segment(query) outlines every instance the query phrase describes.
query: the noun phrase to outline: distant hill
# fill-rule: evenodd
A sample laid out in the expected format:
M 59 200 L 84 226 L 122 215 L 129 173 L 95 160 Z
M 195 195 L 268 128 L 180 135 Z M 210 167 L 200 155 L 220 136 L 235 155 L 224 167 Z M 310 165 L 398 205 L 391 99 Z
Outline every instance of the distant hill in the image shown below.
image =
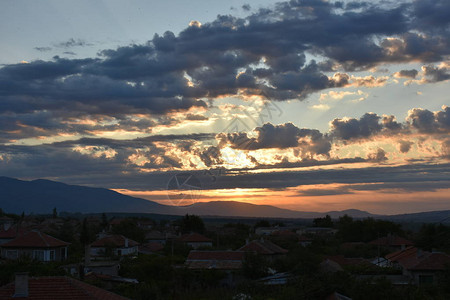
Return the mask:
M 363 218 L 370 217 L 388 219 L 395 221 L 410 221 L 421 222 L 422 219 L 431 221 L 441 219 L 449 215 L 449 211 L 390 216 L 377 216 L 364 211 L 352 209 L 342 211 L 318 212 L 306 212 L 284 209 L 268 205 L 260 205 L 231 201 L 222 201 L 200 202 L 188 207 L 177 207 L 164 205 L 143 199 L 124 195 L 108 189 L 71 185 L 53 181 L 40 179 L 31 181 L 26 181 L 5 177 L 0 177 L 0 208 L 9 213 L 19 213 L 49 214 L 54 207 L 60 212 L 99 213 L 103 212 L 132 213 L 148 213 L 170 215 L 176 215 L 193 214 L 205 216 L 250 217 L 297 218 L 307 219 L 323 217 L 327 214 L 333 218 L 337 218 L 346 214 L 355 218 Z
M 51 213 L 52 209 L 56 207 L 58 211 L 89 213 L 94 212 L 146 212 L 171 213 L 170 207 L 146 200 L 125 195 L 107 189 L 86 187 L 82 186 L 68 185 L 63 183 L 40 179 L 31 181 L 24 181 L 6 177 L 0 177 L 0 207 L 5 211 L 11 213 L 21 213 L 21 212 L 38 214 L 45 213 Z
M 442 210 L 444 211 L 439 211 L 423 212 L 417 213 L 403 214 L 387 216 L 382 216 L 383 219 L 395 222 L 405 222 L 403 223 L 412 222 L 437 223 L 450 224 L 450 210 Z

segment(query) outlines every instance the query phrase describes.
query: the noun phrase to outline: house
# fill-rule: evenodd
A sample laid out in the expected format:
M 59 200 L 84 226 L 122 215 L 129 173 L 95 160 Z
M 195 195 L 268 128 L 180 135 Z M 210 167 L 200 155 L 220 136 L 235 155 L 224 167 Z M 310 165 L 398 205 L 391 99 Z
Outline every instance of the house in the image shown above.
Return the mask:
M 19 236 L 12 240 L 1 245 L 1 257 L 8 259 L 17 259 L 23 256 L 27 256 L 40 261 L 64 261 L 67 257 L 67 250 L 69 243 L 62 241 L 44 233 L 37 231 L 31 231 Z
M 331 256 L 327 256 L 326 259 L 327 260 L 331 261 L 336 263 L 343 268 L 348 267 L 361 267 L 365 269 L 370 269 L 374 266 L 373 265 L 370 260 L 369 260 L 362 258 L 349 258 L 345 257 L 342 255 L 335 255 Z
M 156 230 L 151 230 L 145 234 L 145 241 L 148 242 L 156 242 L 164 245 L 169 240 L 174 240 L 180 237 L 176 233 L 169 230 L 167 230 L 163 232 Z
M 255 229 L 255 234 L 258 235 L 270 235 L 274 233 L 275 232 L 281 230 L 277 227 L 259 227 Z
M 312 238 L 307 237 L 303 235 L 302 235 L 298 237 L 298 242 L 302 247 L 306 247 L 312 244 L 313 240 Z
M 189 233 L 191 234 L 186 234 L 181 236 L 178 240 L 194 249 L 204 248 L 208 248 L 212 247 L 212 240 L 200 234 L 196 233 Z
M 238 251 L 253 252 L 261 255 L 269 260 L 273 260 L 284 256 L 288 253 L 288 250 L 284 249 L 268 240 L 262 239 L 258 240 L 256 240 L 249 242 L 248 241 L 245 245 L 238 249 Z
M 14 219 L 11 218 L 6 216 L 1 216 L 0 219 L 0 230 L 8 230 L 14 223 Z
M 191 250 L 186 260 L 185 264 L 187 268 L 192 269 L 207 269 L 230 270 L 237 270 L 242 268 L 242 264 L 245 256 L 245 252 L 241 251 L 205 251 Z
M 436 281 L 436 277 L 450 265 L 450 256 L 444 253 L 423 251 L 415 247 L 409 247 L 405 249 L 397 251 L 386 256 L 386 258 L 392 266 L 400 268 L 403 274 L 409 277 L 411 281 L 417 284 L 429 283 L 433 283 Z
M 7 227 L 7 229 L 0 229 L 0 245 L 1 245 L 14 239 L 18 236 L 23 234 L 27 231 L 26 230 L 17 226 L 10 226 L 12 227 Z
M 156 254 L 163 251 L 164 249 L 164 245 L 160 243 L 156 242 L 150 242 L 139 246 L 138 251 L 143 254 Z
M 72 278 L 62 276 L 46 277 L 33 277 L 29 278 L 27 273 L 16 273 L 15 282 L 0 287 L 0 300 L 7 299 L 71 299 L 75 300 L 80 299 L 86 300 L 89 299 L 95 300 L 96 299 L 125 300 L 126 298 L 94 286 Z
M 138 253 L 138 247 L 139 243 L 131 239 L 126 238 L 122 235 L 108 235 L 94 241 L 90 246 L 90 255 L 93 257 L 123 256 L 134 255 Z
M 304 234 L 308 235 L 317 236 L 333 236 L 339 231 L 336 229 L 325 227 L 307 227 L 309 228 L 305 228 L 299 229 L 295 232 L 300 235 Z
M 389 236 L 379 238 L 370 242 L 369 243 L 369 244 L 382 247 L 384 248 L 388 248 L 394 250 L 401 250 L 413 245 L 413 242 L 404 238 L 398 236 L 392 235 L 387 235 Z

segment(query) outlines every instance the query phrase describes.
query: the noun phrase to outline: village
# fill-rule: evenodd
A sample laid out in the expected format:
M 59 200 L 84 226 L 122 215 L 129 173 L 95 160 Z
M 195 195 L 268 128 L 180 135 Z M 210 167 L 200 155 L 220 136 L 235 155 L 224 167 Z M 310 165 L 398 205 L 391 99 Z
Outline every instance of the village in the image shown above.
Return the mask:
M 40 293 L 62 293 L 58 286 L 73 286 L 63 293 L 98 293 L 108 299 L 207 299 L 219 297 L 226 299 L 394 299 L 428 298 L 443 299 L 450 295 L 450 227 L 440 224 L 423 224 L 417 231 L 404 230 L 400 224 L 371 218 L 355 219 L 346 215 L 334 220 L 328 216 L 311 220 L 236 219 L 224 220 L 188 215 L 157 220 L 140 216 L 123 217 L 110 214 L 87 215 L 81 217 L 57 215 L 56 208 L 50 216 L 1 214 L 0 219 L 0 300 L 16 295 L 32 298 Z

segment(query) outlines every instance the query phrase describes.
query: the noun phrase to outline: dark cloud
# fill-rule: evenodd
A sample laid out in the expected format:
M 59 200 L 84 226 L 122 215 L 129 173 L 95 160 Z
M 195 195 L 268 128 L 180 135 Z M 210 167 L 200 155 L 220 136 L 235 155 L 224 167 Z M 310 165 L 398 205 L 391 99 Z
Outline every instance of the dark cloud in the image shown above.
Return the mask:
M 308 189 L 298 191 L 298 194 L 302 196 L 317 196 L 340 195 L 353 194 L 358 191 L 379 191 L 385 193 L 412 193 L 424 191 L 435 191 L 439 189 L 446 189 L 450 188 L 450 181 L 425 181 L 418 184 L 415 182 L 394 182 L 372 183 L 355 184 L 347 185 L 342 185 L 334 188 Z
M 78 47 L 92 46 L 94 44 L 84 41 L 86 40 L 78 39 L 71 38 L 66 41 L 57 43 L 56 42 L 55 47 L 65 48 Z
M 417 130 L 422 133 L 448 133 L 450 130 L 450 107 L 444 106 L 442 110 L 434 113 L 428 110 L 419 108 L 414 108 L 408 112 L 407 120 L 412 128 Z
M 450 139 L 447 139 L 443 141 L 441 145 L 442 149 L 441 152 L 441 156 L 445 158 L 450 160 Z
M 386 153 L 383 149 L 379 148 L 373 153 L 369 153 L 367 157 L 369 161 L 378 162 L 382 162 L 388 160 L 387 156 L 386 158 Z
M 414 69 L 410 69 L 412 70 L 402 70 L 398 72 L 395 73 L 394 76 L 400 78 L 405 78 L 414 79 L 418 75 L 418 71 Z
M 0 111 L 17 115 L 49 110 L 63 119 L 72 113 L 81 116 L 100 115 L 117 117 L 128 114 L 167 114 L 173 111 L 187 110 L 196 106 L 206 107 L 205 99 L 242 93 L 247 95 L 263 93 L 272 100 L 304 99 L 312 93 L 325 89 L 351 85 L 372 87 L 386 84 L 386 78 L 367 77 L 351 79 L 347 73 L 339 73 L 329 77 L 326 73 L 340 66 L 346 70 L 360 70 L 386 63 L 421 61 L 429 63 L 437 62 L 450 54 L 447 11 L 448 4 L 444 1 L 419 0 L 412 3 L 384 3 L 376 6 L 367 2 L 332 3 L 325 1 L 291 1 L 278 3 L 271 8 L 259 9 L 244 18 L 220 15 L 212 22 L 188 27 L 176 35 L 168 30 L 162 35 L 155 34 L 151 40 L 143 44 L 126 46 L 100 51 L 97 58 L 83 59 L 65 59 L 57 57 L 49 61 L 33 61 L 28 64 L 9 64 L 0 69 Z M 424 70 L 428 83 L 449 79 L 447 69 L 429 65 Z M 54 46 L 64 48 L 91 46 L 92 44 L 81 39 L 71 38 Z M 324 57 L 320 63 L 306 60 L 306 52 Z M 413 76 L 412 70 L 402 72 L 403 76 Z M 35 47 L 39 51 L 45 51 L 47 47 Z
M 279 125 L 274 125 L 270 123 L 267 123 L 262 126 L 254 129 L 257 134 L 255 138 L 248 137 L 247 133 L 222 133 L 217 136 L 220 146 L 229 145 L 233 148 L 245 150 L 252 150 L 274 148 L 283 149 L 300 147 L 303 153 L 311 155 L 318 154 L 328 155 L 331 148 L 331 144 L 328 138 L 321 133 L 320 131 L 312 129 L 300 129 L 291 123 L 287 123 Z
M 74 56 L 76 55 L 76 53 L 71 51 L 66 51 L 62 53 L 64 54 Z
M 408 153 L 411 148 L 411 147 L 414 143 L 410 141 L 400 140 L 399 143 L 399 149 L 401 153 Z
M 209 118 L 202 115 L 196 114 L 192 114 L 190 113 L 186 115 L 186 120 L 197 121 L 204 121 L 209 119 Z
M 437 67 L 430 65 L 426 66 L 423 67 L 423 68 L 425 79 L 426 82 L 431 83 L 443 81 L 450 79 L 450 67 L 446 66 L 442 67 Z
M 203 162 L 208 168 L 214 165 L 219 165 L 223 163 L 221 156 L 220 147 L 211 146 L 206 149 L 200 152 L 200 158 Z
M 34 49 L 40 52 L 47 52 L 52 50 L 52 48 L 50 47 L 34 47 Z
M 331 123 L 331 135 L 336 138 L 344 140 L 348 140 L 360 138 L 367 138 L 373 135 L 378 133 L 382 130 L 382 126 L 379 121 L 380 121 L 381 117 L 374 113 L 367 113 L 358 120 L 354 118 L 346 119 L 334 119 Z
M 248 4 L 244 4 L 243 6 L 242 4 L 242 9 L 246 11 L 250 11 L 251 10 L 251 6 Z

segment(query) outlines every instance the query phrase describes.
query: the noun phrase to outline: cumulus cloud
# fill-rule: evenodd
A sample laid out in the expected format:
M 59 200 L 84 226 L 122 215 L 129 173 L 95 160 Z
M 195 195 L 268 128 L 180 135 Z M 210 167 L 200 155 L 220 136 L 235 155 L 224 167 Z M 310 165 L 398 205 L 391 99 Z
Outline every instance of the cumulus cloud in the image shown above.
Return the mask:
M 417 130 L 422 133 L 448 133 L 450 130 L 450 107 L 446 106 L 443 106 L 442 111 L 432 112 L 426 109 L 418 108 L 414 108 L 408 112 L 407 120 L 411 127 Z
M 428 83 L 433 83 L 443 81 L 450 79 L 450 64 L 443 64 L 440 66 L 436 67 L 432 65 L 423 66 L 422 69 L 424 73 L 424 77 L 425 77 L 424 81 Z
M 418 71 L 414 69 L 410 69 L 412 70 L 402 70 L 398 72 L 394 73 L 394 77 L 398 78 L 402 78 L 415 79 L 418 74 Z
M 411 148 L 411 147 L 414 143 L 410 141 L 400 140 L 399 143 L 399 151 L 402 153 L 408 153 Z
M 374 152 L 373 153 L 369 153 L 367 157 L 368 159 L 369 160 L 375 162 L 382 162 L 388 160 L 386 153 L 383 149 L 379 148 Z
M 366 138 L 371 136 L 380 132 L 382 128 L 382 126 L 379 121 L 380 121 L 381 117 L 374 113 L 367 113 L 358 120 L 354 118 L 341 119 L 337 118 L 330 122 L 331 128 L 331 135 L 339 139 L 345 140 L 349 140 L 359 138 Z
M 448 5 L 443 1 L 432 1 L 420 0 L 413 3 L 386 3 L 376 6 L 365 2 L 338 5 L 325 1 L 298 1 L 282 2 L 270 8 L 260 9 L 243 18 L 219 15 L 214 21 L 202 24 L 195 20 L 177 35 L 169 31 L 142 44 L 136 44 L 100 51 L 98 57 L 87 59 L 64 59 L 57 57 L 49 61 L 33 61 L 28 64 L 6 65 L 0 69 L 1 103 L 3 112 L 20 114 L 41 111 L 74 112 L 80 115 L 101 114 L 112 116 L 135 113 L 162 114 L 179 110 L 187 110 L 195 106 L 206 106 L 205 99 L 238 94 L 257 95 L 265 94 L 272 100 L 304 99 L 312 93 L 326 89 L 350 86 L 376 87 L 386 85 L 386 77 L 358 77 L 341 72 L 330 77 L 324 73 L 337 68 L 347 71 L 364 70 L 386 63 L 421 61 L 428 63 L 438 62 L 450 54 L 448 33 L 441 29 L 448 25 L 444 12 Z M 423 70 L 429 83 L 448 79 L 448 69 L 429 65 Z M 54 46 L 64 48 L 90 46 L 87 41 L 71 38 Z M 307 61 L 305 53 L 312 53 L 323 58 L 319 64 L 312 60 Z M 413 76 L 412 70 L 406 70 L 401 76 Z M 47 51 L 46 47 L 35 47 L 39 51 Z
M 267 123 L 260 127 L 255 127 L 254 132 L 258 135 L 255 137 L 249 137 L 247 133 L 243 132 L 235 133 L 222 133 L 217 135 L 221 147 L 228 145 L 232 148 L 244 150 L 252 150 L 276 148 L 278 149 L 295 148 L 297 147 L 301 149 L 303 153 L 311 155 L 328 155 L 331 148 L 331 144 L 327 136 L 323 135 L 320 131 L 313 129 L 300 129 L 291 123 L 287 123 L 278 125 L 274 125 L 270 123 Z

